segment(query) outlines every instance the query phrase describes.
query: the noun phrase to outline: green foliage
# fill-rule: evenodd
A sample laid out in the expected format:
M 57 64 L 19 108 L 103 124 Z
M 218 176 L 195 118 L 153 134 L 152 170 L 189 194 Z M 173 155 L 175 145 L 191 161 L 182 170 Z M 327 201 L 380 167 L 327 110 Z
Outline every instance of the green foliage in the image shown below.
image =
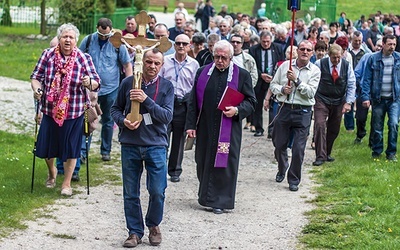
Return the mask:
M 12 26 L 12 19 L 10 13 L 10 4 L 9 0 L 6 0 L 3 6 L 3 13 L 1 17 L 0 25 L 3 26 Z
M 132 0 L 117 0 L 116 3 L 117 8 L 124 8 L 131 7 L 132 5 Z
M 73 23 L 79 29 L 81 33 L 90 33 L 93 29 L 93 16 L 95 12 L 95 8 L 94 6 L 95 0 L 66 0 L 60 2 L 59 9 L 60 14 L 59 19 L 59 23 Z
M 147 6 L 147 1 L 145 0 L 135 0 L 134 2 L 134 6 L 138 11 L 143 10 L 145 10 Z
M 106 14 L 110 14 L 114 13 L 115 9 L 115 1 L 113 0 L 97 0 L 96 3 L 97 4 L 96 9 L 98 12 Z

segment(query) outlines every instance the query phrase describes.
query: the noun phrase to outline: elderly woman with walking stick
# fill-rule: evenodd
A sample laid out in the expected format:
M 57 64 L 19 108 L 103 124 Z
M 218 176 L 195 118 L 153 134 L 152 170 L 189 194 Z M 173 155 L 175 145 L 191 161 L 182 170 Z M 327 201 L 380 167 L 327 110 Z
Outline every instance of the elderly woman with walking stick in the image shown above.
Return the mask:
M 79 30 L 73 25 L 69 23 L 60 26 L 57 31 L 57 35 L 59 42 L 56 47 L 44 50 L 31 75 L 31 86 L 36 100 L 40 100 L 41 110 L 43 116 L 37 139 L 37 143 L 36 156 L 45 159 L 48 169 L 48 176 L 46 182 L 46 188 L 54 188 L 56 185 L 56 179 L 57 171 L 54 165 L 54 160 L 57 156 L 64 164 L 64 169 L 65 177 L 61 187 L 61 195 L 72 196 L 71 179 L 77 158 L 80 157 L 80 153 L 83 131 L 84 113 L 85 109 L 88 105 L 88 91 L 98 91 L 100 86 L 100 79 L 96 71 L 90 56 L 80 51 L 76 46 L 79 36 Z

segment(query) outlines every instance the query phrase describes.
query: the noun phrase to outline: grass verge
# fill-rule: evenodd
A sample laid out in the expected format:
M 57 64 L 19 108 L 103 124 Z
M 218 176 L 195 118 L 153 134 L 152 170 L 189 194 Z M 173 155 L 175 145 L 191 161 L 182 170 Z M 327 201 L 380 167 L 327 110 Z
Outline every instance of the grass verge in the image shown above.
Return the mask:
M 342 127 L 342 132 L 336 141 L 334 147 L 334 155 L 336 162 L 326 163 L 320 167 L 315 167 L 313 172 L 317 183 L 321 184 L 316 188 L 318 194 L 313 203 L 318 207 L 307 214 L 310 220 L 309 224 L 304 228 L 300 240 L 307 245 L 307 249 L 400 249 L 400 199 L 399 166 L 397 162 L 390 162 L 386 160 L 384 154 L 377 160 L 372 159 L 367 137 L 363 141 L 361 145 L 353 145 L 355 133 L 347 133 Z M 385 135 L 385 142 L 388 135 Z

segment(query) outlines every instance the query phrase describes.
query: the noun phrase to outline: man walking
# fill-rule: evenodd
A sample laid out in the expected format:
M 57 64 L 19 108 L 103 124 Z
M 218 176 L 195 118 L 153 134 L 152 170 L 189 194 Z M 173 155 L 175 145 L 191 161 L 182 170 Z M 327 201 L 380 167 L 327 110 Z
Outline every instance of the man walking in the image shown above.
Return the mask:
M 257 84 L 254 89 L 257 100 L 257 104 L 253 116 L 252 125 L 254 125 L 256 130 L 254 136 L 258 137 L 264 135 L 263 123 L 263 102 L 265 97 L 271 81 L 273 77 L 273 70 L 278 61 L 284 60 L 284 54 L 280 46 L 272 43 L 272 39 L 273 35 L 268 31 L 262 31 L 260 34 L 260 44 L 255 45 L 249 48 L 249 53 L 255 60 L 257 65 L 258 73 L 258 80 Z M 269 134 L 268 137 L 272 137 Z
M 221 214 L 226 209 L 234 209 L 236 186 L 238 174 L 241 140 L 242 131 L 240 122 L 253 111 L 256 102 L 249 73 L 232 62 L 233 48 L 228 41 L 218 41 L 214 47 L 214 63 L 206 65 L 198 70 L 189 105 L 186 125 L 188 136 L 192 138 L 196 137 L 195 159 L 197 167 L 197 175 L 199 182 L 198 201 L 200 205 L 212 208 L 215 214 Z M 221 107 L 223 111 L 217 108 L 227 86 L 243 94 L 244 99 L 233 106 Z
M 124 44 L 117 50 L 108 39 L 112 36 L 112 23 L 110 19 L 106 18 L 100 18 L 97 24 L 97 31 L 84 38 L 79 48 L 83 51 L 87 51 L 93 59 L 94 64 L 102 82 L 102 86 L 98 94 L 98 102 L 103 113 L 101 116 L 102 129 L 101 130 L 101 146 L 100 151 L 103 161 L 110 161 L 111 159 L 110 154 L 111 152 L 114 122 L 110 113 L 110 109 L 116 98 L 120 81 L 120 65 L 122 65 L 126 76 L 132 76 L 132 68 L 131 59 Z
M 173 120 L 168 126 L 168 134 L 170 138 L 172 132 L 172 141 L 170 141 L 170 153 L 168 161 L 168 173 L 171 178 L 171 182 L 179 182 L 182 171 L 182 163 L 184 150 L 185 134 L 185 125 L 188 101 L 193 86 L 196 73 L 199 66 L 198 62 L 187 54 L 190 49 L 190 40 L 188 36 L 184 34 L 176 36 L 174 47 L 176 52 L 174 54 L 166 56 L 164 60 L 164 64 L 159 74 L 159 75 L 168 80 L 171 81 L 174 86 L 174 92 L 175 96 L 174 101 L 174 107 Z
M 124 79 L 119 89 L 116 101 L 111 108 L 112 117 L 121 129 L 119 140 L 121 144 L 121 154 L 124 204 L 125 217 L 129 235 L 123 245 L 128 248 L 135 247 L 142 242 L 141 238 L 144 234 L 144 223 L 149 228 L 149 240 L 151 245 L 159 245 L 162 239 L 159 227 L 163 217 L 165 194 L 165 190 L 167 186 L 166 149 L 168 144 L 167 125 L 171 122 L 173 115 L 174 89 L 172 83 L 158 75 L 163 63 L 163 54 L 157 49 L 146 51 L 143 57 L 142 89 L 131 89 L 133 76 Z M 147 178 L 147 189 L 149 193 L 149 204 L 144 222 L 140 199 L 140 181 L 143 170 L 143 162 L 146 168 Z M 125 117 L 131 110 L 131 101 L 140 101 L 140 113 L 145 118 L 141 121 L 131 122 Z
M 332 44 L 329 49 L 328 53 L 329 57 L 318 60 L 315 64 L 321 69 L 321 77 L 316 96 L 316 103 L 314 107 L 314 134 L 316 159 L 313 163 L 314 166 L 320 166 L 326 161 L 331 162 L 335 160 L 331 155 L 334 142 L 340 131 L 340 125 L 343 114 L 350 111 L 352 104 L 355 100 L 356 81 L 352 65 L 342 58 L 343 52 L 342 47 L 336 44 Z
M 399 76 L 400 60 L 400 53 L 395 52 L 396 42 L 396 37 L 393 35 L 385 35 L 383 38 L 383 47 L 381 52 L 375 53 L 370 56 L 365 67 L 361 85 L 362 89 L 361 99 L 365 108 L 372 106 L 371 129 L 371 146 L 373 158 L 378 158 L 383 151 L 383 132 L 385 116 L 388 115 L 388 142 L 386 152 L 386 159 L 390 161 L 396 161 L 398 131 L 400 95 L 400 80 Z
M 270 90 L 275 94 L 280 106 L 280 112 L 276 117 L 274 123 L 272 137 L 273 144 L 275 148 L 274 154 L 278 162 L 278 172 L 276 176 L 276 182 L 283 182 L 286 173 L 288 170 L 287 177 L 290 191 L 297 191 L 301 178 L 301 170 L 312 117 L 311 109 L 315 102 L 314 96 L 316 92 L 320 79 L 321 72 L 318 67 L 311 63 L 310 59 L 313 54 L 313 46 L 311 42 L 304 40 L 299 44 L 298 53 L 298 58 L 291 62 L 287 60 L 279 67 L 271 83 Z M 291 133 L 293 133 L 292 159 L 289 167 L 287 150 L 287 146 L 289 142 Z

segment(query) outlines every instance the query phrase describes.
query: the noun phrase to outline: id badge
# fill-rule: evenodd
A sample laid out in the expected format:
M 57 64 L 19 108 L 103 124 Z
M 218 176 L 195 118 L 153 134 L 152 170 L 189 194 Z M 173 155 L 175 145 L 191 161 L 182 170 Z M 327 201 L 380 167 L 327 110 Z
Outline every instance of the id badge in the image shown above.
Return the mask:
M 149 125 L 153 124 L 152 121 L 152 119 L 149 113 L 145 113 L 144 115 L 143 113 L 143 117 L 145 124 L 145 125 Z

